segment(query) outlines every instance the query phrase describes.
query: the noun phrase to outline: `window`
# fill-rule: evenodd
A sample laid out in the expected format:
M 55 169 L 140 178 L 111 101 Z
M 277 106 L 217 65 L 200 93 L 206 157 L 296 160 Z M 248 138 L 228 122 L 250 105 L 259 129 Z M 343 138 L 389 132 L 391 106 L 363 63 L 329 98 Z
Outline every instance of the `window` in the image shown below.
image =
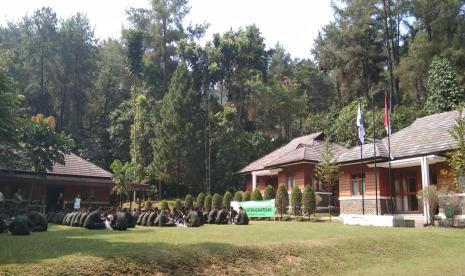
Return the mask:
M 361 195 L 365 193 L 365 189 L 364 180 L 365 176 L 366 175 L 362 174 L 351 175 L 351 192 L 353 196 L 357 195 Z
M 291 189 L 293 189 L 295 184 L 295 180 L 294 177 L 289 177 L 287 178 L 288 190 L 289 192 L 293 190 Z

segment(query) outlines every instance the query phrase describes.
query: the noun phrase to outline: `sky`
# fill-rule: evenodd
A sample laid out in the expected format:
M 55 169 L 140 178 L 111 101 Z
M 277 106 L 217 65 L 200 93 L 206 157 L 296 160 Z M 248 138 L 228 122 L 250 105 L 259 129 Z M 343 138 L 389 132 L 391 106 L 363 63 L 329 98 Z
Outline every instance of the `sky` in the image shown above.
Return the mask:
M 211 40 L 213 33 L 224 33 L 231 28 L 235 30 L 250 24 L 255 24 L 261 31 L 268 48 L 273 47 L 278 41 L 294 58 L 311 58 L 310 50 L 314 39 L 321 28 L 332 20 L 333 16 L 330 5 L 330 0 L 190 0 L 191 11 L 185 20 L 185 24 L 206 22 L 210 24 L 209 30 L 200 43 Z M 139 7 L 146 8 L 150 7 L 149 0 L 17 0 L 0 0 L 0 24 L 4 25 L 8 21 L 15 21 L 27 14 L 31 14 L 37 9 L 45 6 L 50 7 L 57 13 L 58 17 L 66 18 L 78 12 L 86 14 L 94 28 L 96 36 L 100 39 L 110 38 L 119 38 L 122 26 L 127 24 L 125 10 L 130 7 Z

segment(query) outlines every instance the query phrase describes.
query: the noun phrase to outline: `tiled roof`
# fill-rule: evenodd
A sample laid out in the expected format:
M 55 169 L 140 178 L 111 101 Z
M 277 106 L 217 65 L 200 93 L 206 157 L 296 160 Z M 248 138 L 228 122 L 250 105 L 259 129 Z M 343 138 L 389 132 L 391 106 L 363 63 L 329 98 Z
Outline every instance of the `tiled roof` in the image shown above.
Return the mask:
M 391 157 L 395 159 L 445 152 L 453 148 L 457 144 L 449 134 L 449 130 L 454 126 L 459 115 L 458 111 L 450 111 L 442 113 L 431 115 L 416 119 L 411 125 L 391 135 L 390 139 L 391 149 Z M 360 159 L 360 147 L 357 146 L 338 156 L 338 162 L 342 163 L 347 162 L 352 162 Z M 380 141 L 377 156 L 388 157 L 388 140 L 387 137 Z M 363 154 L 364 158 L 373 158 L 373 144 L 367 144 L 363 146 Z
M 244 173 L 263 169 L 283 164 L 302 161 L 313 161 L 318 162 L 321 152 L 325 150 L 325 146 L 322 140 L 324 136 L 322 132 L 319 132 L 308 135 L 299 137 L 294 139 L 290 142 L 274 151 L 251 163 L 238 172 L 240 173 Z M 339 153 L 346 149 L 342 146 L 333 144 L 335 151 Z
M 294 150 L 301 144 L 313 144 L 314 139 L 320 138 L 323 134 L 322 132 L 318 132 L 308 135 L 299 137 L 294 139 L 287 144 L 264 156 L 253 162 L 249 164 L 239 171 L 239 173 L 243 173 L 248 172 L 264 169 L 269 163 L 286 154 Z
M 356 146 L 348 150 L 337 156 L 337 162 L 342 163 L 356 161 L 360 160 L 361 153 L 360 146 Z M 375 150 L 373 144 L 374 143 L 369 143 L 362 146 L 363 159 L 373 159 Z M 381 141 L 376 141 L 376 156 L 380 158 L 388 158 L 388 151 L 384 145 Z
M 300 144 L 297 148 L 282 156 L 276 159 L 269 163 L 266 167 L 272 167 L 280 165 L 294 162 L 305 161 L 312 161 L 316 163 L 320 161 L 321 153 L 326 150 L 326 146 L 324 142 L 320 140 L 315 140 L 312 145 L 304 144 Z M 336 144 L 332 144 L 332 149 L 337 155 L 347 150 L 341 146 Z
M 52 171 L 48 171 L 48 173 L 53 174 L 64 175 L 81 176 L 88 177 L 111 178 L 112 174 L 109 172 L 82 158 L 72 153 L 65 156 L 65 165 L 55 164 Z

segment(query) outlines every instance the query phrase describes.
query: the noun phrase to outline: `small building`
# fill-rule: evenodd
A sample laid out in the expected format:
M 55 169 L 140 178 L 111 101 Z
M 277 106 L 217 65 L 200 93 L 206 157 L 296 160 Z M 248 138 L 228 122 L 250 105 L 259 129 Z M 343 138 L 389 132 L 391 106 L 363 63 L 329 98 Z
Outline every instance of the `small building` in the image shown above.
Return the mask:
M 321 131 L 308 135 L 299 137 L 294 139 L 287 144 L 249 164 L 238 172 L 245 178 L 247 192 L 257 189 L 262 193 L 267 185 L 271 185 L 276 191 L 278 188 L 278 184 L 285 184 L 289 194 L 296 185 L 302 190 L 306 185 L 310 185 L 323 199 L 320 206 L 328 206 L 328 203 L 323 201 L 331 193 L 337 197 L 338 189 L 337 185 L 333 187 L 333 191 L 328 191 L 314 175 L 314 170 L 315 166 L 320 160 L 321 153 L 325 151 L 326 147 L 324 140 L 324 135 Z M 337 154 L 344 152 L 345 148 L 336 144 L 331 144 L 333 151 Z
M 419 225 L 424 223 L 427 218 L 426 206 L 419 202 L 416 195 L 422 189 L 430 185 L 437 185 L 438 189 L 447 187 L 450 191 L 459 192 L 455 186 L 451 171 L 446 158 L 446 154 L 455 147 L 456 143 L 449 133 L 450 129 L 454 126 L 459 115 L 458 111 L 452 111 L 419 118 L 409 126 L 391 135 L 390 141 L 386 138 L 371 144 L 365 144 L 361 147 L 357 146 L 341 154 L 338 158 L 338 163 L 340 168 L 339 185 L 339 191 L 340 213 L 345 223 L 352 224 L 387 226 L 406 225 Z M 376 166 L 374 160 L 374 153 L 376 153 Z M 389 141 L 391 151 L 389 156 Z M 364 154 L 361 159 L 361 150 Z
M 91 205 L 102 206 L 110 205 L 110 200 L 113 186 L 112 175 L 111 173 L 72 153 L 65 156 L 65 165 L 55 164 L 52 170 L 44 174 L 39 174 L 30 170 L 19 169 L 17 170 L 0 170 L 0 189 L 7 201 L 11 201 L 15 193 L 19 192 L 24 201 L 29 204 L 45 211 L 56 209 L 56 203 L 60 193 L 63 193 L 65 202 L 67 208 L 72 208 L 72 201 L 77 194 L 80 194 L 81 200 L 81 206 L 87 206 Z

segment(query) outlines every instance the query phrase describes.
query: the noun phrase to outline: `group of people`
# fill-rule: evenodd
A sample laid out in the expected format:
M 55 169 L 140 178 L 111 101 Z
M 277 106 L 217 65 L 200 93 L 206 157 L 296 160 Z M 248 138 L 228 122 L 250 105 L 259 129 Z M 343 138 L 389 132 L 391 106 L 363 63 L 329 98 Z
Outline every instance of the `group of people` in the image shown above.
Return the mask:
M 90 208 L 83 208 L 79 210 L 75 210 L 71 212 L 61 211 L 52 212 L 48 213 L 47 218 L 48 222 L 58 224 L 89 229 L 103 229 L 120 230 L 120 231 L 135 227 L 135 221 L 133 215 L 125 209 L 117 208 L 113 208 L 108 211 L 104 211 L 100 208 L 96 209 Z
M 182 208 L 178 210 L 175 208 L 171 209 L 167 208 L 164 210 L 160 210 L 156 207 L 148 210 L 134 212 L 134 216 L 136 219 L 136 225 L 145 226 L 153 226 L 168 227 L 173 226 L 196 227 L 206 224 L 230 224 L 247 225 L 249 222 L 248 216 L 241 206 L 238 213 L 231 207 L 229 211 L 225 208 L 216 208 L 209 211 L 206 211 L 201 208 Z
M 64 211 L 56 211 L 50 212 L 45 216 L 36 211 L 21 209 L 17 214 L 12 216 L 0 215 L 0 233 L 4 233 L 8 230 L 12 235 L 26 235 L 36 231 L 47 231 L 48 223 L 58 224 L 89 229 L 105 229 L 122 231 L 139 226 L 176 227 L 174 226 L 189 227 L 198 227 L 205 224 L 231 224 L 246 225 L 250 222 L 247 214 L 243 208 L 239 206 L 239 212 L 233 209 L 217 208 L 207 211 L 202 208 L 182 208 L 178 210 L 175 208 L 168 208 L 161 210 L 156 207 L 141 211 L 134 210 L 132 213 L 126 209 L 118 208 L 113 208 L 108 211 L 104 211 L 100 208 L 96 209 L 91 208 L 76 210 L 70 212 Z
M 4 233 L 8 231 L 14 235 L 28 235 L 32 232 L 42 232 L 47 231 L 48 227 L 48 222 L 44 215 L 37 211 L 33 210 L 22 209 L 17 212 L 17 215 L 12 215 L 0 214 L 0 233 Z

